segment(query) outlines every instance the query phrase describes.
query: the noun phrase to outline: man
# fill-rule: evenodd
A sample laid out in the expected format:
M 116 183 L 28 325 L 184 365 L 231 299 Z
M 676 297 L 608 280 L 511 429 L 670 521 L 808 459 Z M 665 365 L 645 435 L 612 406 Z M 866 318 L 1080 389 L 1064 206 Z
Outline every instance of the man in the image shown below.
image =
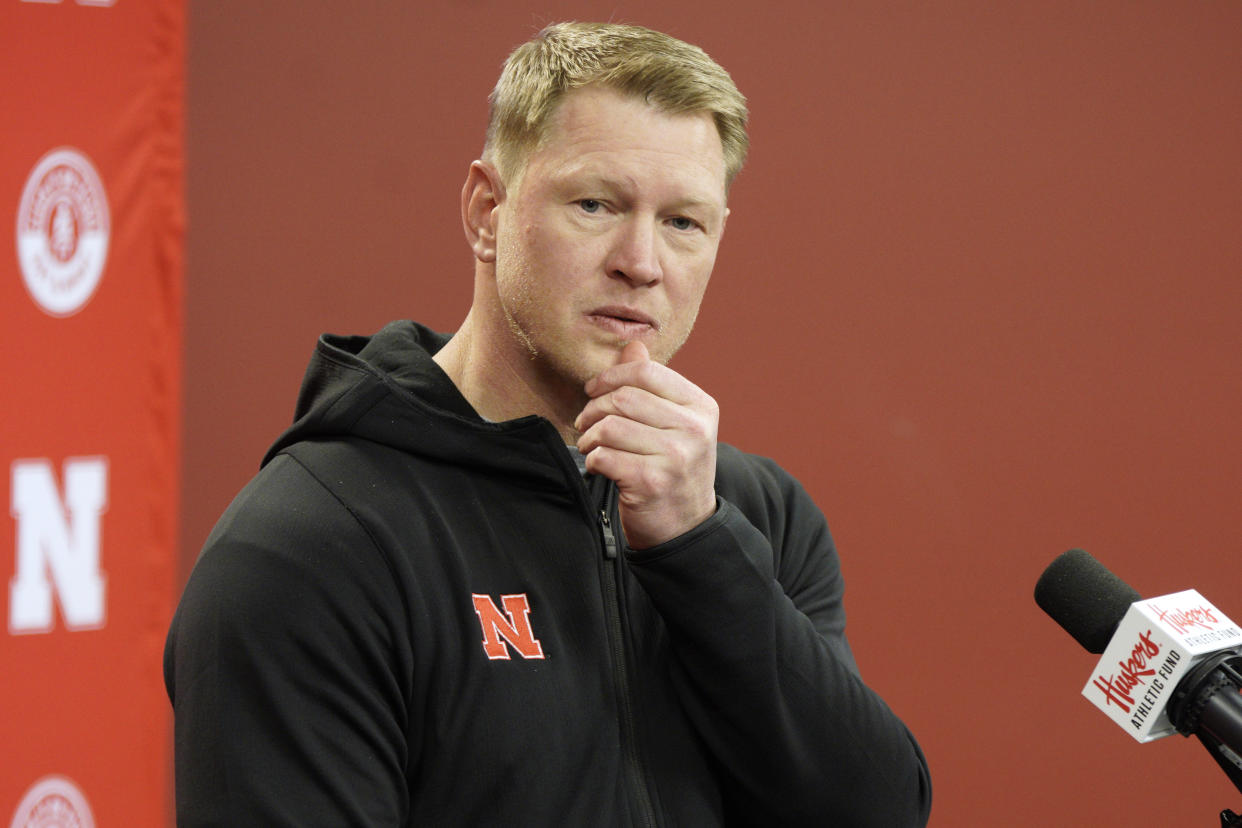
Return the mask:
M 665 365 L 690 333 L 727 219 L 726 193 L 745 156 L 745 103 L 726 73 L 697 48 L 643 28 L 565 23 L 550 27 L 512 54 L 497 86 L 483 159 L 471 164 L 462 197 L 463 222 L 475 259 L 474 297 L 467 319 L 450 339 L 406 321 L 370 337 L 322 337 L 303 386 L 294 422 L 209 537 L 169 632 L 164 671 L 176 714 L 177 808 L 182 824 L 347 825 L 924 825 L 931 803 L 924 758 L 906 728 L 860 678 L 846 642 L 838 560 L 823 518 L 799 485 L 774 464 L 716 443 L 717 409 L 709 395 Z

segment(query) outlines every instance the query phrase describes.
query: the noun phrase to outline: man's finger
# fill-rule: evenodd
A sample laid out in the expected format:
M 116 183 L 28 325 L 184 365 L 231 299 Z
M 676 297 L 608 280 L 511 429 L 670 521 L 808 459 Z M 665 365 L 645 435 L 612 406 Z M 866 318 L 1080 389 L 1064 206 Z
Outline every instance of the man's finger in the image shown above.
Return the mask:
M 574 429 L 584 433 L 596 423 L 610 415 L 615 415 L 661 429 L 693 426 L 694 414 L 685 406 L 636 386 L 623 386 L 590 400 L 574 421 Z
M 629 343 L 620 353 L 618 363 L 604 370 L 586 383 L 584 389 L 588 396 L 594 398 L 602 396 L 618 388 L 629 386 L 641 388 L 678 404 L 693 404 L 703 399 L 705 393 L 691 382 L 672 369 L 648 358 L 626 360 L 634 355 L 646 354 L 646 348 L 641 342 Z
M 616 364 L 622 364 L 634 362 L 638 362 L 650 359 L 649 353 L 644 343 L 638 340 L 634 340 L 627 343 L 619 353 L 618 359 Z
M 577 447 L 583 454 L 590 455 L 596 448 L 607 447 L 612 450 L 637 455 L 657 455 L 666 452 L 670 441 L 661 429 L 622 417 L 609 417 L 592 426 L 578 438 Z

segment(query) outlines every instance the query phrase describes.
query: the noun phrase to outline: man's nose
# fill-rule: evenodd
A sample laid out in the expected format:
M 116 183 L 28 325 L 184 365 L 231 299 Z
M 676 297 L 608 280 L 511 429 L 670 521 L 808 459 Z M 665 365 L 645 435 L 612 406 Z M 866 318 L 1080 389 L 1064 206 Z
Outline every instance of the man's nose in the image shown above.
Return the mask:
M 644 218 L 634 217 L 619 227 L 611 249 L 607 269 L 610 276 L 627 280 L 635 286 L 652 284 L 663 278 L 660 256 L 660 241 L 656 224 L 650 217 Z

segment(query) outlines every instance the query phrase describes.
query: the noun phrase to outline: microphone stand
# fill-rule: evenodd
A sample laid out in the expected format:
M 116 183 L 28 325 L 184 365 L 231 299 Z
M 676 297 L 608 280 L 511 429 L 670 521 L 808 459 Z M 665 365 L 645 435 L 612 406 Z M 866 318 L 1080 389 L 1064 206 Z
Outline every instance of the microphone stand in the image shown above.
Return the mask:
M 1183 736 L 1195 735 L 1238 789 L 1242 792 L 1242 652 L 1228 651 L 1210 657 L 1190 671 L 1175 689 L 1168 708 L 1170 720 Z M 1227 809 L 1220 813 L 1221 828 L 1242 828 L 1242 817 Z

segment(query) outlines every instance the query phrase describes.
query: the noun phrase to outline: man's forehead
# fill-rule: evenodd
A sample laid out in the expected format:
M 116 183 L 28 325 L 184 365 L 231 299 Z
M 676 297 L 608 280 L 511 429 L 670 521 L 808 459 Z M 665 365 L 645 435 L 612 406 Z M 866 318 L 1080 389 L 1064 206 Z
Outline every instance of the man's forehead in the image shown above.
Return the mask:
M 568 90 L 558 100 L 549 115 L 545 135 L 566 127 L 567 123 L 576 124 L 585 116 L 602 113 L 615 114 L 622 119 L 638 113 L 648 113 L 683 123 L 700 122 L 709 126 L 719 141 L 719 135 L 711 112 L 707 110 L 671 111 L 653 102 L 644 96 L 596 83 Z
M 723 199 L 725 171 L 722 143 L 712 115 L 707 112 L 670 113 L 638 97 L 600 86 L 575 89 L 562 98 L 541 141 L 527 161 L 556 177 L 589 178 L 619 190 L 637 184 L 633 172 L 648 163 L 664 169 L 665 173 L 699 180 L 695 200 L 715 201 L 714 186 L 704 186 L 701 179 L 719 180 Z

